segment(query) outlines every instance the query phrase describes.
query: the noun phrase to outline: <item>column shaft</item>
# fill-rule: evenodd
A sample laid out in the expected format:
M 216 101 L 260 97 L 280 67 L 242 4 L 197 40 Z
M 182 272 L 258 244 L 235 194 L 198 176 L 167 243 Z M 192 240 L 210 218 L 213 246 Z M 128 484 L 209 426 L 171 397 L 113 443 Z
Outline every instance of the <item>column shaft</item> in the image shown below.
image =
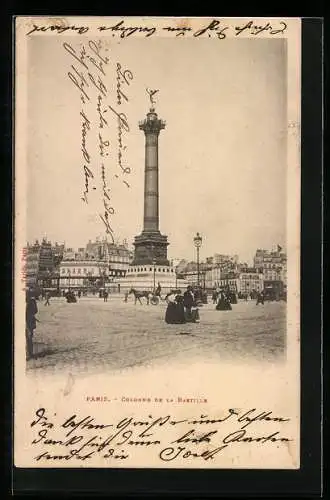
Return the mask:
M 158 132 L 147 132 L 145 135 L 145 175 L 144 198 L 144 231 L 159 231 L 159 195 L 158 172 Z

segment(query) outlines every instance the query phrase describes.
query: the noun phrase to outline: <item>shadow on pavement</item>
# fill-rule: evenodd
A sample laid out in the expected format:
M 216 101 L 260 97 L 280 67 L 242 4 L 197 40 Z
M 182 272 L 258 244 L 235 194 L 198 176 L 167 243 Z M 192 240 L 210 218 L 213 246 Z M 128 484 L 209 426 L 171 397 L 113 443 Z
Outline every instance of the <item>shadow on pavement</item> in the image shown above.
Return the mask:
M 175 335 L 188 335 L 192 337 L 196 337 L 196 335 L 190 332 L 180 332 Z
M 63 349 L 57 348 L 51 348 L 38 343 L 34 343 L 33 350 L 34 350 L 33 355 L 30 359 L 37 359 L 56 354 L 62 354 L 70 352 L 77 350 L 77 348 L 75 347 Z

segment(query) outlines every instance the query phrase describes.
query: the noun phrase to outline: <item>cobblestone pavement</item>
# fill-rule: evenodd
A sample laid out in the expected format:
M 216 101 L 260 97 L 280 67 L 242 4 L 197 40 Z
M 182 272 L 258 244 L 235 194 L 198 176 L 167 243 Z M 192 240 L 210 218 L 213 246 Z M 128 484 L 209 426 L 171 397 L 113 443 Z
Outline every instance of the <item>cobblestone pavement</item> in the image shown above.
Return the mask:
M 111 295 L 107 303 L 96 297 L 78 299 L 77 303 L 69 304 L 62 298 L 51 299 L 51 306 L 45 306 L 43 302 L 38 303 L 39 311 L 37 315 L 39 321 L 34 337 L 34 359 L 28 360 L 27 367 L 29 373 L 44 373 L 66 371 L 74 373 L 91 373 L 120 370 L 139 365 L 150 366 L 159 363 L 170 363 L 174 360 L 187 360 L 197 357 L 201 359 L 246 361 L 253 360 L 273 362 L 284 359 L 286 340 L 286 304 L 282 302 L 270 302 L 256 306 L 255 301 L 241 301 L 233 307 L 233 311 L 217 311 L 211 302 L 200 309 L 200 324 L 168 325 L 164 322 L 166 303 L 156 305 L 134 305 L 132 299 L 125 303 L 122 296 Z

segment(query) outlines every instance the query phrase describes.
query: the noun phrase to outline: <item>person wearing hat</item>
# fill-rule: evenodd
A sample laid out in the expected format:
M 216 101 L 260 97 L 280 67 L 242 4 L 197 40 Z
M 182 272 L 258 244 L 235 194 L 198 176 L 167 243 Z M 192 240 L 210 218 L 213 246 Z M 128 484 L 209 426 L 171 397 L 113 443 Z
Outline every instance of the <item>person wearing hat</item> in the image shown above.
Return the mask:
M 26 294 L 26 356 L 29 360 L 33 355 L 33 337 L 34 331 L 36 327 L 36 319 L 35 315 L 38 313 L 38 309 L 35 297 L 32 291 L 28 290 Z
M 190 322 L 191 321 L 193 320 L 192 315 L 192 308 L 195 304 L 195 299 L 193 291 L 191 286 L 187 286 L 187 290 L 184 292 L 183 299 L 183 303 L 185 310 L 186 321 Z

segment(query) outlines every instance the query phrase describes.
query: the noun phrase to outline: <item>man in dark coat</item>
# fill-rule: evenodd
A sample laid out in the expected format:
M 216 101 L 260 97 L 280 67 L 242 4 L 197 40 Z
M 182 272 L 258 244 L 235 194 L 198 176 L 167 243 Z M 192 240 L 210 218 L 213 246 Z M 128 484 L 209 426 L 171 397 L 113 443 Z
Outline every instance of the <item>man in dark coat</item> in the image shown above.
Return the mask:
M 159 282 L 158 281 L 157 289 L 156 287 L 155 294 L 156 296 L 160 297 L 161 293 L 161 286 Z
M 195 300 L 191 285 L 190 287 L 189 285 L 184 293 L 183 298 L 184 306 L 186 309 L 191 310 Z
M 26 353 L 27 360 L 33 357 L 33 337 L 34 331 L 36 327 L 36 320 L 35 315 L 37 314 L 38 310 L 36 302 L 34 295 L 30 291 L 26 295 Z
M 195 301 L 195 297 L 191 286 L 188 286 L 186 291 L 184 292 L 183 299 L 183 304 L 185 309 L 186 321 L 190 322 L 193 321 L 192 308 L 192 307 L 196 305 Z
M 263 305 L 264 305 L 264 294 L 262 290 L 259 294 L 258 292 L 256 305 L 260 304 L 259 303 Z

